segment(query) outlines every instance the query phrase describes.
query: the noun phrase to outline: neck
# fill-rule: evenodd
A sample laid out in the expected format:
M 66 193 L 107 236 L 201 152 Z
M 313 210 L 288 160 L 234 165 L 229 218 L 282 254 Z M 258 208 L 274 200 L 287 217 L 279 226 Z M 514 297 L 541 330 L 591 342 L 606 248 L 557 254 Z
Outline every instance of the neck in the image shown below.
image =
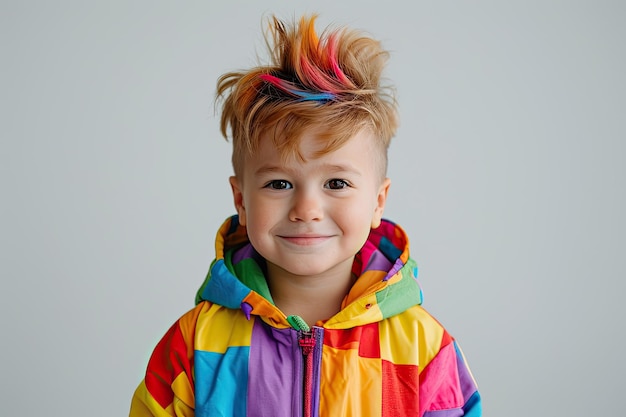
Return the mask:
M 267 281 L 275 304 L 286 316 L 295 315 L 300 316 L 310 326 L 320 321 L 325 321 L 340 311 L 342 302 L 355 280 L 351 272 L 353 259 L 349 259 L 344 265 L 319 275 L 311 276 L 305 276 L 292 274 L 274 265 L 268 263 L 267 270 Z

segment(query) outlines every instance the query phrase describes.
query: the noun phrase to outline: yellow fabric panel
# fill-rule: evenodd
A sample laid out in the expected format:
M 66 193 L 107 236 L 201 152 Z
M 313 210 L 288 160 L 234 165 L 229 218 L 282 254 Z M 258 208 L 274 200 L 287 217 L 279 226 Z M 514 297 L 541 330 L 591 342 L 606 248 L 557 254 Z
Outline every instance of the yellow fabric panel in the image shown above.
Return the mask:
M 195 416 L 195 412 L 194 408 L 190 407 L 181 400 L 177 398 L 174 398 L 173 406 L 175 414 L 175 416 L 180 417 L 193 417 Z
M 195 401 L 194 392 L 192 387 L 189 382 L 188 376 L 184 373 L 180 373 L 176 378 L 171 385 L 173 391 L 175 395 L 179 400 L 181 406 L 185 406 L 186 408 L 193 409 L 195 406 Z M 174 404 L 177 409 L 179 404 L 178 405 L 175 397 Z
M 380 376 L 382 372 L 382 364 L 380 358 L 360 358 L 356 349 L 336 349 L 325 346 L 322 355 L 320 396 L 320 415 L 329 416 L 354 417 L 380 417 L 382 407 L 382 384 Z
M 387 319 L 379 324 L 380 340 L 380 350 L 381 358 L 394 364 L 403 365 L 419 365 L 419 360 L 418 354 L 421 350 L 418 345 L 418 321 L 414 319 L 413 315 L 400 314 Z
M 367 271 L 358 278 L 343 301 L 341 307 L 343 309 L 351 303 L 355 301 L 359 298 L 367 294 L 371 294 L 383 288 L 388 284 L 382 280 L 385 277 L 386 273 L 379 271 Z
M 335 329 L 343 329 L 350 328 L 369 323 L 380 321 L 383 317 L 377 303 L 376 294 L 372 294 L 359 299 L 354 302 L 324 323 L 324 328 Z
M 157 402 L 148 392 L 144 381 L 143 380 L 136 390 L 131 401 L 131 406 L 129 414 L 129 417 L 168 417 L 175 416 L 173 409 L 171 405 L 164 409 Z M 189 415 L 193 417 L 193 414 Z
M 381 357 L 395 364 L 418 365 L 421 372 L 439 352 L 444 330 L 440 324 L 420 306 L 415 306 L 403 313 L 387 319 L 379 324 Z
M 196 327 L 195 346 L 196 349 L 210 352 L 225 353 L 228 347 L 233 346 L 249 346 L 251 339 L 251 331 L 254 320 L 247 320 L 245 316 L 238 310 L 229 309 L 218 305 L 210 305 L 210 307 L 199 315 Z

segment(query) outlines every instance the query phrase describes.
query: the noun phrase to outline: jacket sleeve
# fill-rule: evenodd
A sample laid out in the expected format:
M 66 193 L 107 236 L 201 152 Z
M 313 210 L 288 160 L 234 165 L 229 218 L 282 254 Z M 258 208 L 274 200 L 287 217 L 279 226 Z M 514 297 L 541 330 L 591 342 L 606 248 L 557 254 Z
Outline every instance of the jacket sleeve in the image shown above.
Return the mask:
M 455 341 L 445 331 L 440 350 L 420 374 L 420 416 L 426 417 L 445 416 L 457 416 L 478 417 L 482 416 L 482 409 L 480 395 L 477 386 L 460 348 Z
M 169 416 L 190 417 L 195 415 L 194 408 L 195 404 L 193 372 L 194 344 L 195 327 L 198 316 L 202 308 L 202 303 L 181 317 L 167 332 L 159 342 L 154 350 L 148 363 L 144 380 L 140 383 L 133 396 L 130 409 L 130 417 L 156 416 L 161 417 Z

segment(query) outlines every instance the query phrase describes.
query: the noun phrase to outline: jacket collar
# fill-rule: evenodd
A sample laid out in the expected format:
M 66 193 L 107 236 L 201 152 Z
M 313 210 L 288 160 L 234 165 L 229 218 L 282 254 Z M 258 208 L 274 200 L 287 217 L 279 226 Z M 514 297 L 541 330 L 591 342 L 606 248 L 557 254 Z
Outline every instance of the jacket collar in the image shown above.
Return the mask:
M 353 272 L 358 278 L 342 304 L 342 310 L 323 324 L 327 328 L 347 328 L 379 321 L 397 314 L 422 302 L 422 294 L 417 281 L 417 265 L 409 256 L 409 249 L 408 237 L 402 228 L 388 220 L 383 220 L 379 227 L 372 230 L 364 246 L 355 257 Z M 216 256 L 212 263 L 206 278 L 196 295 L 196 303 L 207 301 L 233 309 L 241 309 L 247 316 L 258 315 L 265 321 L 277 327 L 291 327 L 283 313 L 274 306 L 264 273 L 265 262 L 248 241 L 246 229 L 240 225 L 236 215 L 226 220 L 218 231 L 215 244 Z

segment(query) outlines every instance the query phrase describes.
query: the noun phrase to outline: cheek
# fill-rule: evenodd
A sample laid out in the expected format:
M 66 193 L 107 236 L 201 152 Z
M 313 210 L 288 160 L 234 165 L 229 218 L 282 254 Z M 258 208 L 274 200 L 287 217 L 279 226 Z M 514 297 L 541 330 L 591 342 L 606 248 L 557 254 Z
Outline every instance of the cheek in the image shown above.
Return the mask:
M 371 222 L 374 212 L 374 206 L 368 199 L 352 203 L 350 209 L 342 207 L 335 211 L 335 216 L 336 222 L 341 224 L 347 233 L 349 231 L 353 233 L 363 234 L 364 233 L 369 234 Z
M 257 250 L 261 250 L 264 246 L 265 238 L 267 234 L 267 225 L 263 221 L 263 219 L 259 218 L 252 213 L 252 216 L 249 212 L 248 217 L 248 223 L 246 227 L 248 238 L 250 242 Z
M 267 231 L 280 220 L 281 212 L 280 207 L 275 200 L 258 198 L 250 200 L 246 212 L 249 234 L 251 230 L 256 233 Z

